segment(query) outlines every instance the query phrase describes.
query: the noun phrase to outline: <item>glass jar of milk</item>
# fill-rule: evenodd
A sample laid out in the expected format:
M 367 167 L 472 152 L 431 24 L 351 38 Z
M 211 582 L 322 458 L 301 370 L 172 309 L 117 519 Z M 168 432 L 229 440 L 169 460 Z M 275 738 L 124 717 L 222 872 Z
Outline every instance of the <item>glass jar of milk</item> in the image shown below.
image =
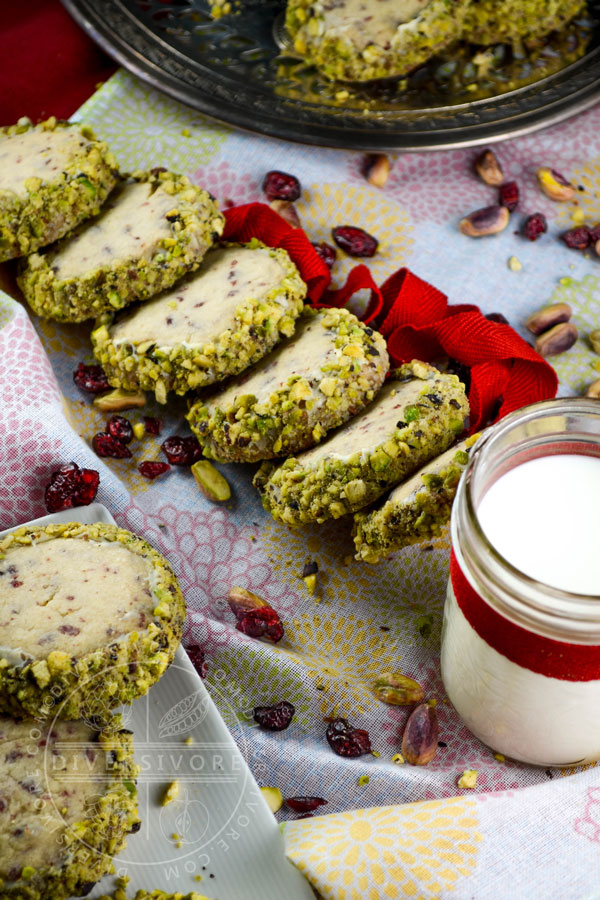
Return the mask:
M 511 414 L 490 429 L 474 447 L 454 503 L 451 526 L 453 547 L 442 637 L 442 676 L 448 697 L 470 730 L 491 748 L 514 759 L 543 766 L 572 766 L 600 759 L 600 404 L 597 400 L 566 399 L 535 404 Z

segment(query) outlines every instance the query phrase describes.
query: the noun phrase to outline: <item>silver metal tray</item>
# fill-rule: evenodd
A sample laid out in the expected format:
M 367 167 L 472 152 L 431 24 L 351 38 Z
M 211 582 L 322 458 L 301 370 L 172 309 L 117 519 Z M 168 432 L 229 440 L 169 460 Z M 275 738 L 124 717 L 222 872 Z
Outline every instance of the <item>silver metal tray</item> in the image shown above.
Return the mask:
M 242 128 L 293 141 L 334 147 L 373 150 L 429 150 L 487 143 L 523 134 L 565 119 L 600 100 L 600 3 L 589 3 L 589 13 L 556 35 L 542 48 L 517 58 L 505 46 L 482 50 L 459 45 L 402 81 L 394 80 L 350 88 L 329 82 L 286 49 L 282 17 L 285 0 L 243 0 L 237 14 L 212 20 L 206 0 L 63 0 L 63 4 L 90 36 L 125 67 L 154 86 L 210 116 Z

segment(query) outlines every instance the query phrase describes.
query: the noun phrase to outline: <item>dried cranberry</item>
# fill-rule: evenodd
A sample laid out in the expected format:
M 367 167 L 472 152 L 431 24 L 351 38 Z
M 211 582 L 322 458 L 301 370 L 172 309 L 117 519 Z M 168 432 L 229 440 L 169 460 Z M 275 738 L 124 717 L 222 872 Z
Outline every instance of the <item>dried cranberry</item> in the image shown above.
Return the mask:
M 195 436 L 182 437 L 175 435 L 166 439 L 161 446 L 163 451 L 172 465 L 186 466 L 190 466 L 202 457 L 202 450 Z
M 78 388 L 89 393 L 101 393 L 110 389 L 107 377 L 100 365 L 86 365 L 83 363 L 79 363 L 78 367 L 73 373 L 73 379 Z
M 351 226 L 339 226 L 332 229 L 332 235 L 335 242 L 340 248 L 348 254 L 355 257 L 373 257 L 378 247 L 377 239 L 359 227 Z
M 467 392 L 468 393 L 470 389 L 471 379 L 471 368 L 460 361 L 453 358 L 449 358 L 446 368 L 446 371 L 450 374 L 455 374 L 464 385 Z
M 585 224 L 571 229 L 560 236 L 569 249 L 584 250 L 589 247 L 591 240 L 591 236 L 589 228 Z
M 321 242 L 312 244 L 317 254 L 330 269 L 333 267 L 337 257 L 337 253 L 334 247 L 325 242 Z
M 294 176 L 290 174 L 275 170 L 270 170 L 266 175 L 263 182 L 262 188 L 268 200 L 273 200 L 277 199 L 291 201 L 293 202 L 299 198 L 301 193 L 301 186 L 299 180 Z
M 239 616 L 236 624 L 236 628 L 248 636 L 259 638 L 266 637 L 276 643 L 283 637 L 284 629 L 279 616 L 275 610 L 269 607 L 262 607 L 257 609 L 253 609 Z
M 523 225 L 523 235 L 533 242 L 538 239 L 543 233 L 547 232 L 548 229 L 546 217 L 541 213 L 536 213 L 529 216 L 525 221 Z
M 126 417 L 118 415 L 114 415 L 107 421 L 107 432 L 116 440 L 124 444 L 129 444 L 133 438 L 133 429 L 131 423 Z
M 261 727 L 271 731 L 281 731 L 286 729 L 290 724 L 295 713 L 295 708 L 292 703 L 285 701 L 281 701 L 273 706 L 259 706 L 254 708 L 253 715 L 254 720 Z
M 519 190 L 517 182 L 511 181 L 501 185 L 499 192 L 499 204 L 507 208 L 511 213 L 515 210 L 519 202 Z
M 132 454 L 128 447 L 124 444 L 117 440 L 111 435 L 105 432 L 99 432 L 92 438 L 92 447 L 99 457 L 126 458 L 130 458 Z
M 89 469 L 81 469 L 73 462 L 62 467 L 51 475 L 50 481 L 45 489 L 45 504 L 48 512 L 53 513 L 80 506 L 89 505 L 95 498 L 98 490 L 100 478 L 97 471 Z
M 371 746 L 369 734 L 366 730 L 358 729 L 351 727 L 347 720 L 342 718 L 336 718 L 328 726 L 326 732 L 327 739 L 331 747 L 336 754 L 343 757 L 354 758 L 371 752 Z
M 495 312 L 485 315 L 485 317 L 488 321 L 499 324 L 504 324 L 509 325 L 509 321 L 503 314 Z
M 138 469 L 143 476 L 149 479 L 153 479 L 170 470 L 170 464 L 159 461 L 144 461 L 138 465 Z
M 208 670 L 208 665 L 205 660 L 204 651 L 197 645 L 187 646 L 187 653 L 194 667 L 202 679 L 206 678 Z
M 285 799 L 285 802 L 288 807 L 293 810 L 300 813 L 308 813 L 313 811 L 319 807 L 319 806 L 326 805 L 328 801 L 322 798 L 310 796 L 299 796 Z
M 163 425 L 162 420 L 158 418 L 152 417 L 144 416 L 144 420 L 145 428 L 146 433 L 154 435 L 160 435 Z
M 589 228 L 590 240 L 590 245 L 595 245 L 600 239 L 600 223 Z

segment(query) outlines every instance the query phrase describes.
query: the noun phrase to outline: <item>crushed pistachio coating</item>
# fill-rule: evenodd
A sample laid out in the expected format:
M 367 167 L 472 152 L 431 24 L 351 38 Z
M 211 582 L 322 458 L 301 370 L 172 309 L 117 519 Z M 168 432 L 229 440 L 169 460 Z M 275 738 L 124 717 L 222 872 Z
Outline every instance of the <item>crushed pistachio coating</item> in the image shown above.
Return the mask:
M 426 464 L 422 469 L 405 482 L 396 487 L 379 507 L 370 511 L 362 511 L 355 514 L 353 536 L 356 549 L 356 559 L 375 564 L 383 557 L 406 546 L 435 537 L 449 521 L 453 502 L 461 475 L 468 462 L 470 448 L 479 435 L 475 435 L 451 448 L 439 457 Z
M 40 316 L 66 322 L 78 322 L 123 308 L 135 300 L 145 300 L 168 288 L 187 273 L 197 268 L 207 250 L 223 231 L 224 219 L 210 194 L 189 181 L 187 177 L 158 169 L 147 172 L 136 172 L 127 182 L 122 182 L 99 216 L 44 252 L 31 254 L 22 264 L 18 282 L 29 305 Z M 89 252 L 87 268 L 76 259 L 84 247 Z M 137 230 L 143 235 L 137 245 L 130 239 Z M 141 191 L 139 185 L 148 185 L 148 191 Z
M 463 26 L 463 37 L 471 42 L 486 45 L 501 43 L 509 43 L 518 48 L 524 39 L 541 39 L 554 30 L 559 30 L 584 8 L 586 0 L 506 0 L 475 0 L 469 4 Z
M 210 898 L 193 891 L 189 893 L 185 894 L 179 892 L 173 893 L 167 893 L 157 889 L 150 892 L 142 889 L 139 889 L 132 900 L 210 900 Z M 126 896 L 124 891 L 119 889 L 110 895 L 102 895 L 98 900 L 126 900 Z
M 220 264 L 225 255 L 234 258 L 236 248 L 264 252 L 279 272 L 276 281 L 256 296 L 241 294 L 228 320 L 225 315 L 218 317 L 215 329 L 199 330 L 196 340 L 191 329 L 186 341 L 170 339 L 165 328 L 151 338 L 144 332 L 141 339 L 118 339 L 119 330 L 136 327 L 136 311 L 126 314 L 125 318 L 115 320 L 111 315 L 99 321 L 91 336 L 95 356 L 103 367 L 111 385 L 128 390 L 154 390 L 157 401 L 164 403 L 170 390 L 181 395 L 193 389 L 212 384 L 239 373 L 263 357 L 280 339 L 293 335 L 296 320 L 303 310 L 306 286 L 293 262 L 285 250 L 269 248 L 254 238 L 247 244 L 222 244 L 209 253 L 202 268 L 176 289 L 182 296 L 197 291 L 204 278 L 211 274 L 214 259 Z M 173 304 L 173 313 L 177 312 L 178 301 L 169 295 L 151 300 L 158 314 L 159 306 Z M 213 302 L 224 302 L 229 289 L 226 281 L 219 294 L 212 295 Z M 198 312 L 198 326 L 202 320 Z
M 89 217 L 97 215 L 106 198 L 117 182 L 118 172 L 116 161 L 105 143 L 97 140 L 88 126 L 60 121 L 53 117 L 37 125 L 24 118 L 14 125 L 0 128 L 0 167 L 3 173 L 0 177 L 0 262 L 29 254 L 61 238 Z
M 224 462 L 250 462 L 297 453 L 319 442 L 328 431 L 344 423 L 372 400 L 382 384 L 389 366 L 389 361 L 385 341 L 379 333 L 366 326 L 346 309 L 313 310 L 307 307 L 293 338 L 278 347 L 249 373 L 227 385 L 224 390 L 192 404 L 187 417 L 207 457 Z
M 263 505 L 275 518 L 290 526 L 336 518 L 366 507 L 431 459 L 447 449 L 463 429 L 468 410 L 468 403 L 463 385 L 455 375 L 442 374 L 429 364 L 414 360 L 396 370 L 370 406 L 322 443 L 296 457 L 291 457 L 278 466 L 271 462 L 264 462 L 254 478 L 254 483 L 261 494 Z
M 0 540 L 0 565 L 12 549 L 27 546 L 39 547 L 47 542 L 64 539 L 120 543 L 129 551 L 147 562 L 151 573 L 151 602 L 156 601 L 150 617 L 143 625 L 99 646 L 85 646 L 76 656 L 58 648 L 44 654 L 43 644 L 37 654 L 8 646 L 0 646 L 0 711 L 16 715 L 30 715 L 40 719 L 59 717 L 66 719 L 105 715 L 110 710 L 144 695 L 163 674 L 171 662 L 181 639 L 186 610 L 185 603 L 175 576 L 166 560 L 145 541 L 125 529 L 102 523 L 86 525 L 77 522 L 19 528 Z M 87 640 L 83 631 L 72 638 L 74 642 Z
M 102 725 L 91 729 L 82 722 L 55 724 L 47 742 L 58 741 L 58 759 L 67 760 L 78 752 L 85 756 L 86 768 L 74 759 L 72 765 L 75 771 L 89 771 L 91 757 L 97 761 L 98 779 L 82 783 L 81 774 L 77 780 L 77 789 L 89 794 L 83 819 L 71 820 L 67 807 L 55 810 L 56 797 L 45 780 L 50 780 L 53 769 L 43 770 L 40 790 L 21 814 L 29 819 L 29 827 L 22 827 L 22 840 L 31 840 L 31 829 L 39 829 L 41 840 L 52 840 L 57 848 L 57 858 L 51 858 L 47 852 L 43 861 L 23 866 L 18 874 L 13 871 L 18 851 L 12 852 L 9 870 L 0 870 L 0 900 L 65 900 L 70 897 L 86 894 L 101 877 L 115 870 L 111 859 L 126 846 L 126 835 L 139 829 L 136 780 L 139 770 L 133 760 L 132 732 L 122 728 L 121 716 L 114 716 Z M 73 724 L 84 738 L 81 750 L 71 750 L 62 735 L 65 726 Z M 31 733 L 32 725 L 25 720 L 23 724 L 27 733 Z M 49 816 L 58 828 L 52 829 L 47 821 Z M 71 782 L 69 793 L 72 799 L 75 788 Z M 43 735 L 44 726 L 33 723 Z M 34 855 L 41 856 L 36 845 Z
M 460 36 L 464 16 L 471 0 L 414 0 L 402 4 L 394 0 L 381 0 L 374 4 L 361 3 L 356 0 L 339 0 L 335 3 L 325 0 L 289 0 L 286 12 L 286 26 L 292 38 L 296 52 L 318 67 L 325 75 L 333 79 L 358 82 L 406 74 Z

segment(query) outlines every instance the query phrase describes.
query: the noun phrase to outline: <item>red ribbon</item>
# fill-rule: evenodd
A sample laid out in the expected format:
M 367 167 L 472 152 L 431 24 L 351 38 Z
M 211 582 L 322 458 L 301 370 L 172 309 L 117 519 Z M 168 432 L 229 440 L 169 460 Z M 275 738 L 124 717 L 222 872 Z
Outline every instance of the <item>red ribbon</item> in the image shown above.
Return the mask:
M 308 298 L 315 307 L 344 306 L 357 290 L 370 290 L 370 301 L 362 321 L 378 328 L 387 339 L 389 352 L 394 366 L 416 358 L 430 361 L 449 356 L 470 368 L 471 382 L 469 393 L 471 433 L 525 405 L 554 397 L 558 386 L 556 372 L 510 326 L 488 321 L 476 305 L 449 305 L 444 294 L 405 268 L 398 269 L 378 288 L 366 264 L 351 269 L 345 284 L 337 290 L 329 290 L 330 272 L 302 230 L 291 226 L 265 204 L 252 203 L 226 210 L 225 239 L 246 242 L 255 237 L 270 246 L 286 248 L 308 286 Z
M 557 641 L 534 633 L 510 621 L 492 608 L 484 599 L 479 596 L 465 577 L 453 551 L 450 558 L 450 577 L 458 605 L 471 626 L 488 645 L 517 665 L 543 675 L 561 680 L 580 682 L 600 679 L 600 646 L 584 645 Z

